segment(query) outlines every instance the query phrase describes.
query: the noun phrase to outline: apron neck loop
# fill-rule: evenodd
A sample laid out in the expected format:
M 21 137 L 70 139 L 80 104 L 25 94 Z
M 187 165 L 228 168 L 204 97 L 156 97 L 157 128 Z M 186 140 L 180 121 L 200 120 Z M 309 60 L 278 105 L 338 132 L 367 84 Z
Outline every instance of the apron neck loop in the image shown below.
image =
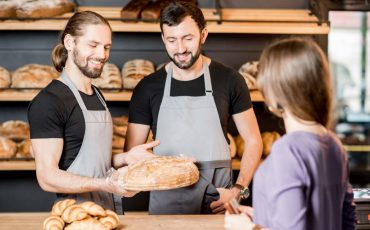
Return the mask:
M 205 57 L 202 56 L 202 66 L 204 78 L 205 86 L 205 93 L 207 96 L 211 96 L 213 95 L 213 91 L 211 83 L 209 68 L 206 60 Z M 169 66 L 166 79 L 164 91 L 164 96 L 168 97 L 170 96 L 171 82 L 173 74 L 173 63 L 172 61 L 169 65 Z

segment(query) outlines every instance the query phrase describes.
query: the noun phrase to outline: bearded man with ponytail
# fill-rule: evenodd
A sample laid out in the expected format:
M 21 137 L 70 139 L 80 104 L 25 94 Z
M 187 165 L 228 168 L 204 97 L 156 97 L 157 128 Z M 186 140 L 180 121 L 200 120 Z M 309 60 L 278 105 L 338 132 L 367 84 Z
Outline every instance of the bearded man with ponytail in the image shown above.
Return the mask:
M 57 193 L 57 200 L 68 198 L 72 198 L 80 202 L 88 200 L 96 202 L 105 208 L 120 212 L 122 207 L 114 202 L 113 193 L 122 196 L 134 196 L 134 192 L 128 191 L 120 186 L 114 176 L 107 176 L 107 172 L 112 166 L 119 169 L 113 175 L 126 170 L 125 166 L 135 162 L 135 159 L 141 159 L 152 156 L 146 149 L 156 146 L 159 142 L 154 142 L 136 147 L 126 153 L 115 154 L 113 158 L 111 153 L 112 135 L 112 121 L 111 116 L 102 94 L 91 82 L 92 79 L 100 77 L 103 68 L 108 59 L 112 43 L 112 30 L 107 20 L 97 13 L 89 11 L 75 13 L 69 20 L 61 34 L 59 42 L 52 51 L 52 61 L 57 71 L 61 73 L 59 78 L 53 81 L 38 94 L 30 104 L 28 111 L 28 119 L 30 124 L 32 145 L 35 155 L 37 180 L 40 186 L 45 191 Z

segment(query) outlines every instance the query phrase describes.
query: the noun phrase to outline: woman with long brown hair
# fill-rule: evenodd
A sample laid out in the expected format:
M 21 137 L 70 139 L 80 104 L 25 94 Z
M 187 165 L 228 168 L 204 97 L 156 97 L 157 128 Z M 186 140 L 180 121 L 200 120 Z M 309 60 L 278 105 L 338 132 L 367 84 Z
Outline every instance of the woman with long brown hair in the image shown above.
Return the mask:
M 262 54 L 259 67 L 258 86 L 264 96 L 268 109 L 284 120 L 286 134 L 273 144 L 270 155 L 260 166 L 254 175 L 253 192 L 253 213 L 247 208 L 241 208 L 244 213 L 248 213 L 250 218 L 245 215 L 238 216 L 232 215 L 227 215 L 225 225 L 226 229 L 260 229 L 264 228 L 273 229 L 331 229 L 335 230 L 346 229 L 354 229 L 355 217 L 352 189 L 348 180 L 347 158 L 340 142 L 329 129 L 332 104 L 332 87 L 327 58 L 319 46 L 312 39 L 292 37 L 284 39 L 276 42 L 267 47 Z

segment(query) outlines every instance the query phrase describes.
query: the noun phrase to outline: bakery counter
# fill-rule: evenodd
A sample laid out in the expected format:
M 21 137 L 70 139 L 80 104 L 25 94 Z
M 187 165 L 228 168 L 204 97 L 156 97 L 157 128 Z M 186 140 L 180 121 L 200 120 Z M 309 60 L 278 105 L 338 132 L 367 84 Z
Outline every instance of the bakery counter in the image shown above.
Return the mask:
M 129 230 L 133 229 L 148 230 L 159 230 L 182 229 L 193 229 L 191 230 L 200 229 L 205 230 L 209 229 L 211 230 L 224 229 L 224 215 L 163 215 L 157 216 L 138 213 L 127 213 L 127 215 L 120 215 L 121 225 L 116 229 L 122 229 Z M 12 230 L 16 229 L 29 230 L 42 229 L 43 220 L 50 214 L 45 212 L 46 213 L 0 213 L 0 229 L 5 230 Z

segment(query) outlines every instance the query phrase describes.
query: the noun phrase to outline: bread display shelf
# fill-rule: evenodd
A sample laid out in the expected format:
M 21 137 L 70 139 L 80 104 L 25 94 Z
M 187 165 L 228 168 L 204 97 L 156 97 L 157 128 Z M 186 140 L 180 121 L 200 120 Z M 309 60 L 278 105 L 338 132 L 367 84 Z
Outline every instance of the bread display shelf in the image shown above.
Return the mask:
M 29 92 L 9 91 L 0 91 L 0 101 L 30 101 L 36 96 L 38 92 Z M 108 101 L 130 101 L 132 95 L 132 91 L 124 91 L 122 92 L 103 92 L 104 98 Z M 263 102 L 263 98 L 260 92 L 258 91 L 251 91 L 250 93 L 252 101 L 259 102 Z
M 35 162 L 34 160 L 3 160 L 5 161 L 0 160 L 0 171 L 31 171 L 36 169 Z M 232 162 L 232 168 L 235 170 L 239 170 L 240 168 L 240 160 L 236 159 L 233 159 Z
M 222 18 L 222 22 L 219 23 L 221 19 L 214 9 L 209 9 L 203 8 L 202 10 L 208 23 L 208 30 L 212 33 L 240 33 L 267 34 L 328 34 L 329 30 L 329 23 L 319 23 L 319 19 L 308 10 L 302 9 L 293 10 L 271 9 L 221 9 Z M 114 32 L 160 32 L 159 23 L 138 21 L 139 22 L 127 21 L 122 21 L 120 17 L 121 7 L 79 7 L 77 11 L 91 10 L 99 13 L 108 19 Z M 0 30 L 36 30 L 57 31 L 63 29 L 67 20 L 73 13 L 67 13 L 53 18 L 33 20 L 8 20 L 0 21 Z

